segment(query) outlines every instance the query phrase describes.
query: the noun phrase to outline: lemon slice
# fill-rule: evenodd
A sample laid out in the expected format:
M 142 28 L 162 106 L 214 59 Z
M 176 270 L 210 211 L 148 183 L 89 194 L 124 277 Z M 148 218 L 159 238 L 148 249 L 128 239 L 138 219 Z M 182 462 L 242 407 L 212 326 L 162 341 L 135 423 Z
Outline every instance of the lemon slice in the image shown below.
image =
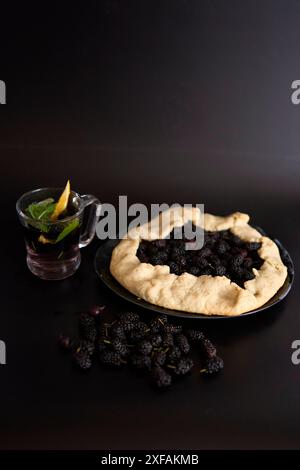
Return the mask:
M 50 240 L 46 238 L 43 234 L 41 234 L 38 239 L 39 242 L 43 244 L 53 244 L 56 242 L 51 240 Z
M 70 182 L 68 179 L 68 181 L 65 188 L 58 201 L 55 207 L 55 209 L 51 216 L 51 221 L 55 221 L 58 219 L 59 215 L 65 211 L 67 207 L 70 194 Z

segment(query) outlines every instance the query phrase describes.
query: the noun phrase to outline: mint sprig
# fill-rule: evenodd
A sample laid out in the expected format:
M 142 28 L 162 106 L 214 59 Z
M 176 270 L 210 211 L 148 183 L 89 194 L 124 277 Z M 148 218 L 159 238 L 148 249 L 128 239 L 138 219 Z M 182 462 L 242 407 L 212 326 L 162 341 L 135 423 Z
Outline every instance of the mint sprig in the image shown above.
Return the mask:
M 74 218 L 68 225 L 66 225 L 62 231 L 58 236 L 55 241 L 55 243 L 59 243 L 61 241 L 79 226 L 80 223 L 78 218 Z
M 48 198 L 44 200 L 37 203 L 33 203 L 28 206 L 25 212 L 32 220 L 28 223 L 34 227 L 44 233 L 48 232 L 50 228 L 46 222 L 50 222 L 50 217 L 54 210 L 56 205 L 53 198 Z
M 29 205 L 25 211 L 26 215 L 30 218 L 29 224 L 39 230 L 43 233 L 47 233 L 50 231 L 51 225 L 48 223 L 51 222 L 51 216 L 55 209 L 56 204 L 53 198 L 48 198 L 37 203 L 33 203 Z M 79 226 L 80 222 L 78 218 L 74 218 L 71 222 L 64 226 L 64 227 L 55 240 L 50 243 L 56 244 L 60 242 Z

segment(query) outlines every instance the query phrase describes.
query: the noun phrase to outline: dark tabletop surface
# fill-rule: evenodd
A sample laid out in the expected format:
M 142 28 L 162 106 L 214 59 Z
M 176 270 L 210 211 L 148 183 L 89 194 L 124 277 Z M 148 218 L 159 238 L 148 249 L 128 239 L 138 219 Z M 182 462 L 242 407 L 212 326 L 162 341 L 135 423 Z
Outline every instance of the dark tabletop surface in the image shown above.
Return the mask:
M 300 108 L 290 103 L 291 82 L 300 78 L 299 51 L 299 28 L 300 6 L 298 1 L 148 1 L 138 2 L 110 0 L 62 7 L 61 3 L 21 5 L 4 13 L 4 26 L 1 31 L 1 60 L 0 77 L 7 85 L 7 105 L 0 107 L 1 259 L 0 281 L 1 289 L 0 339 L 6 342 L 8 364 L 0 366 L 0 449 L 141 449 L 146 448 L 193 449 L 210 448 L 298 448 L 300 421 L 300 368 L 291 363 L 291 342 L 300 337 L 299 290 L 297 275 L 300 230 L 299 211 L 300 135 L 299 130 Z M 157 394 L 144 380 L 125 371 L 117 372 L 95 368 L 86 375 L 79 374 L 57 348 L 56 337 L 62 331 L 73 333 L 76 327 L 76 312 L 94 303 L 106 303 L 110 316 L 131 306 L 104 288 L 93 270 L 93 259 L 100 242 L 96 240 L 82 252 L 82 264 L 75 276 L 62 282 L 42 282 L 27 271 L 22 235 L 15 213 L 14 202 L 25 190 L 45 186 L 62 186 L 69 176 L 76 191 L 95 194 L 104 202 L 117 203 L 119 195 L 127 194 L 130 203 L 204 203 L 207 211 L 222 215 L 237 210 L 251 214 L 253 223 L 273 234 L 288 248 L 296 266 L 296 281 L 288 298 L 277 306 L 256 316 L 231 320 L 186 322 L 201 326 L 216 343 L 225 361 L 225 372 L 210 382 L 196 374 L 177 384 L 168 393 Z

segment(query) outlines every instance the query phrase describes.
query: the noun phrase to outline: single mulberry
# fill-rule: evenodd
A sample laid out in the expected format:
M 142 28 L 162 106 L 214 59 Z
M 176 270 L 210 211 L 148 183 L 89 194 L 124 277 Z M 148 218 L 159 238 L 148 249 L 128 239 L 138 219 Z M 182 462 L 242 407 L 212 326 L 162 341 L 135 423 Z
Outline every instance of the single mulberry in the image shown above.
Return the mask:
M 205 364 L 203 370 L 202 368 L 201 373 L 205 373 L 211 375 L 216 373 L 220 371 L 224 368 L 224 361 L 218 356 L 217 356 L 210 358 Z
M 150 341 L 153 348 L 159 348 L 162 343 L 162 336 L 158 334 L 154 334 L 156 335 L 152 335 L 149 340 Z
M 76 353 L 83 352 L 84 352 L 90 355 L 90 356 L 94 354 L 95 349 L 95 345 L 94 342 L 86 340 L 81 340 L 77 345 L 76 343 L 75 349 Z
M 140 353 L 144 355 L 149 355 L 152 351 L 153 347 L 150 341 L 146 340 L 143 340 L 138 344 L 137 348 L 139 352 Z
M 155 365 L 152 371 L 152 377 L 155 384 L 158 388 L 165 388 L 170 386 L 172 382 L 172 378 L 170 374 L 165 371 L 161 366 L 157 365 Z
M 129 353 L 129 349 L 127 345 L 120 339 L 118 338 L 116 338 L 111 341 L 111 345 L 112 349 L 118 353 L 122 356 L 127 356 Z
M 151 358 L 148 356 L 140 354 L 133 354 L 130 358 L 130 362 L 133 367 L 139 369 L 146 369 L 150 370 L 151 366 Z
M 114 351 L 112 351 L 107 349 L 103 351 L 99 354 L 99 356 L 100 362 L 105 365 L 116 367 L 120 367 L 124 362 L 122 359 L 120 354 Z
M 177 346 L 173 346 L 168 352 L 167 354 L 168 360 L 169 361 L 172 363 L 176 363 L 181 357 L 181 349 Z
M 89 315 L 84 313 L 80 315 L 79 322 L 79 327 L 81 335 L 84 339 L 91 341 L 95 341 L 97 334 L 95 319 Z
M 58 339 L 58 343 L 61 348 L 66 351 L 70 351 L 72 347 L 72 341 L 70 337 L 62 335 L 60 335 Z
M 156 351 L 153 356 L 152 361 L 154 365 L 157 364 L 161 366 L 163 366 L 166 362 L 167 354 L 163 351 Z
M 181 376 L 185 375 L 191 371 L 194 365 L 194 363 L 192 359 L 190 358 L 183 358 L 181 359 L 180 359 L 176 366 L 176 367 L 174 370 L 174 374 Z
M 163 336 L 163 340 L 162 345 L 164 348 L 168 348 L 173 346 L 174 344 L 174 339 L 172 334 L 171 333 L 167 333 Z
M 182 353 L 187 354 L 189 353 L 190 349 L 190 345 L 187 338 L 184 334 L 179 334 L 175 336 L 175 341 L 178 346 L 182 352 Z
M 201 340 L 201 349 L 204 354 L 207 358 L 212 358 L 216 356 L 217 352 L 216 348 L 210 340 L 205 338 L 202 342 Z
M 188 330 L 187 331 L 187 336 L 190 341 L 194 342 L 198 342 L 203 341 L 204 337 L 204 335 L 202 331 L 194 329 L 190 329 Z
M 75 352 L 75 354 L 73 356 L 74 363 L 81 369 L 84 370 L 86 370 L 90 368 L 92 364 L 91 357 L 87 352 L 81 351 L 79 353 Z

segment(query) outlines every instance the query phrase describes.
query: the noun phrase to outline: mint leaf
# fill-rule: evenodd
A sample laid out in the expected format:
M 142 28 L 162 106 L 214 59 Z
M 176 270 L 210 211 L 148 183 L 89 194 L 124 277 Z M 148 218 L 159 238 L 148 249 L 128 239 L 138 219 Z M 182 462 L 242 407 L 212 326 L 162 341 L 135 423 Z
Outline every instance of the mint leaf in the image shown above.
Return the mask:
M 57 203 L 50 203 L 39 215 L 37 218 L 39 219 L 37 220 L 49 220 L 49 219 L 51 215 L 54 211 L 56 204 Z
M 75 218 L 67 225 L 65 227 L 62 231 L 58 236 L 55 242 L 55 243 L 59 243 L 61 241 L 73 231 L 78 227 L 80 223 L 78 218 Z
M 35 228 L 39 230 L 40 232 L 45 233 L 49 232 L 50 228 L 50 226 L 42 222 L 38 222 L 38 221 L 33 220 L 29 222 L 30 225 Z
M 40 219 L 44 212 L 47 211 L 49 216 L 50 211 L 53 211 L 55 207 L 54 199 L 52 198 L 48 198 L 44 200 L 37 203 L 34 203 L 30 204 L 26 210 L 27 214 L 28 215 L 34 219 Z
M 31 226 L 35 227 L 43 233 L 47 233 L 50 229 L 50 225 L 46 224 L 50 221 L 50 215 L 54 212 L 56 204 L 53 198 L 49 198 L 44 200 L 37 203 L 33 203 L 28 206 L 25 212 L 32 220 L 29 222 Z M 70 223 L 65 226 L 61 232 L 57 237 L 54 243 L 58 243 L 66 237 L 74 230 L 79 226 L 80 222 L 78 218 L 74 218 Z
M 42 223 L 49 221 L 50 217 L 54 210 L 56 205 L 53 198 L 48 198 L 44 200 L 37 203 L 33 203 L 28 206 L 25 212 L 31 218 L 35 220 L 30 222 L 30 226 L 31 225 L 36 228 L 42 232 L 48 232 L 50 227 L 46 223 Z

